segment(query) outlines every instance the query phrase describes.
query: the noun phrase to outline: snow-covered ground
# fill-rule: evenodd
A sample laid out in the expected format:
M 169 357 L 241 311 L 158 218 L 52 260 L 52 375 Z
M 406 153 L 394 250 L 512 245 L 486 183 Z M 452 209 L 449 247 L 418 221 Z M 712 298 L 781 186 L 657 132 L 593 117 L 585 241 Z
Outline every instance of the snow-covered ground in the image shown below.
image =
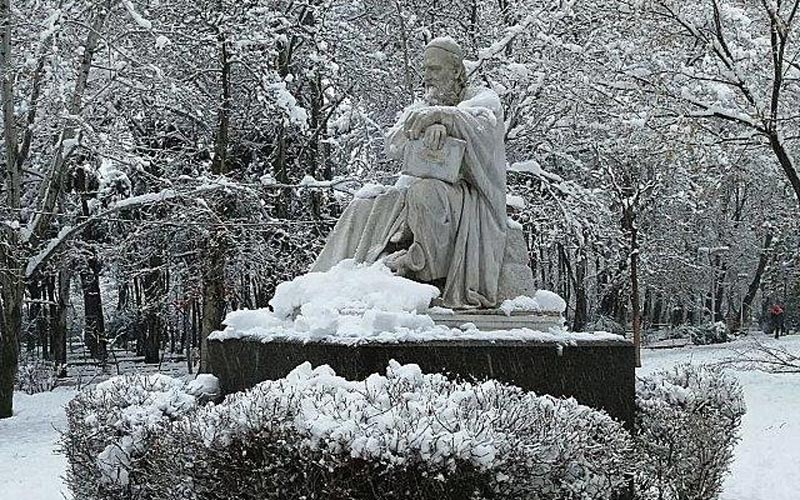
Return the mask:
M 737 446 L 733 465 L 720 500 L 797 500 L 800 496 L 800 374 L 771 374 L 758 371 L 736 371 L 738 378 L 743 387 L 747 408 L 741 431 L 741 441 Z M 699 364 L 716 362 L 732 356 L 731 348 L 741 348 L 753 340 L 746 338 L 730 344 L 686 347 L 678 349 L 648 350 L 643 351 L 643 367 L 636 373 L 640 375 L 688 361 Z M 800 336 L 791 336 L 775 341 L 764 335 L 756 334 L 764 344 L 783 346 L 800 355 Z
M 63 407 L 75 394 L 75 390 L 59 388 L 51 392 L 47 392 L 31 396 L 20 392 L 15 393 L 14 402 L 15 414 L 12 418 L 0 420 L 0 500 L 60 500 L 65 497 L 70 498 L 62 480 L 65 470 L 65 457 L 55 453 L 60 430 L 66 429 L 66 420 Z
M 743 422 L 742 439 L 736 450 L 736 457 L 721 500 L 797 500 L 800 481 L 800 374 L 775 375 L 754 371 L 738 371 L 737 375 L 743 386 L 748 410 Z M 61 479 L 65 469 L 65 457 L 55 454 L 59 430 L 66 426 L 63 406 L 76 392 L 66 389 L 58 389 L 53 392 L 30 396 L 20 393 L 15 394 L 15 417 L 0 421 L 0 500 L 61 500 L 67 493 Z M 752 340 L 744 339 L 731 344 L 723 345 L 644 351 L 640 375 L 688 361 L 694 363 L 712 363 L 730 357 L 730 347 L 740 348 Z M 792 336 L 776 341 L 761 337 L 764 342 L 785 346 L 800 354 L 800 336 Z

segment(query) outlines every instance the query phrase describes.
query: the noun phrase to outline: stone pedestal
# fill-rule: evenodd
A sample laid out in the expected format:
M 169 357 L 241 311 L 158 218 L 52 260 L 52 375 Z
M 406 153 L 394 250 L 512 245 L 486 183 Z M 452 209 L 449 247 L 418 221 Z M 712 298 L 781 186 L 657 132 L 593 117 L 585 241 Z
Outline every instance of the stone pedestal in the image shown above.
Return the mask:
M 513 329 L 527 328 L 532 330 L 546 332 L 553 328 L 561 329 L 565 323 L 560 313 L 543 313 L 515 312 L 510 315 L 499 309 L 484 310 L 475 310 L 455 311 L 451 314 L 445 313 L 430 313 L 429 316 L 433 319 L 435 324 L 455 328 L 460 328 L 468 324 L 473 324 L 479 330 L 485 332 L 515 330 Z
M 388 362 L 393 359 L 401 363 L 417 363 L 424 372 L 441 372 L 479 380 L 489 378 L 516 385 L 528 391 L 556 396 L 574 397 L 578 402 L 605 411 L 632 429 L 634 420 L 635 357 L 632 344 L 625 341 L 580 341 L 567 345 L 549 342 L 495 341 L 445 341 L 409 342 L 389 344 L 369 343 L 353 346 L 316 342 L 304 343 L 281 341 L 212 340 L 208 343 L 210 372 L 219 378 L 224 395 L 246 389 L 264 380 L 282 378 L 298 365 L 308 360 L 314 366 L 328 364 L 340 375 L 348 379 L 363 379 L 373 373 L 384 373 Z

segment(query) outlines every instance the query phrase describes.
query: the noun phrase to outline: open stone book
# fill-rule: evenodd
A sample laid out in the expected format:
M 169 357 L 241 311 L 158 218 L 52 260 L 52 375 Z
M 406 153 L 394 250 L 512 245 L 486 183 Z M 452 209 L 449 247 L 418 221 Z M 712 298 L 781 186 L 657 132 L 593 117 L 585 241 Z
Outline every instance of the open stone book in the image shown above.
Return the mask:
M 427 147 L 422 139 L 413 140 L 406 145 L 404 153 L 403 173 L 421 178 L 431 178 L 454 184 L 459 180 L 461 164 L 464 156 L 466 142 L 463 140 L 447 137 L 442 148 L 438 150 L 433 150 Z

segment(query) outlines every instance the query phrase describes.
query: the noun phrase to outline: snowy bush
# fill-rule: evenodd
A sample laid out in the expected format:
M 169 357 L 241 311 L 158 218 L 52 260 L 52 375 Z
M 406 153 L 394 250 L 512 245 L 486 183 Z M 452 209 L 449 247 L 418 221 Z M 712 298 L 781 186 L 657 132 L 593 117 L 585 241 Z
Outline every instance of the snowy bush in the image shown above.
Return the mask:
M 587 326 L 586 331 L 603 331 L 622 336 L 624 337 L 626 334 L 624 326 L 612 319 L 606 316 L 599 316 L 595 321 Z
M 728 342 L 727 328 L 724 322 L 718 322 L 714 323 L 707 323 L 698 327 L 691 327 L 689 330 L 691 340 L 694 345 L 701 345 L 714 344 Z
M 223 404 L 206 406 L 172 426 L 170 449 L 183 449 L 179 468 L 189 474 L 197 498 L 234 499 L 336 498 L 347 499 L 519 499 L 605 499 L 624 486 L 631 448 L 627 432 L 607 415 L 571 401 L 538 396 L 494 381 L 479 383 L 452 381 L 441 375 L 423 375 L 417 365 L 389 365 L 386 376 L 372 375 L 364 381 L 346 381 L 326 366 L 313 369 L 306 362 L 282 380 L 264 382 L 247 391 L 229 397 Z M 175 468 L 170 459 L 163 459 L 163 466 Z
M 68 482 L 78 497 L 94 499 L 119 498 L 178 499 L 346 499 L 350 500 L 387 499 L 474 500 L 489 499 L 578 500 L 609 499 L 626 485 L 625 475 L 631 471 L 632 446 L 629 434 L 608 415 L 568 400 L 542 397 L 493 381 L 474 383 L 450 380 L 442 375 L 424 375 L 417 366 L 391 363 L 385 376 L 375 374 L 362 381 L 345 381 L 325 365 L 314 369 L 306 362 L 282 380 L 264 382 L 249 390 L 229 396 L 222 404 L 198 406 L 183 383 L 164 377 L 120 377 L 79 395 L 68 407 L 70 429 L 64 443 L 70 463 Z
M 17 371 L 15 389 L 30 394 L 34 394 L 53 390 L 57 382 L 56 370 L 52 362 L 40 359 L 34 356 L 25 356 L 20 361 Z
M 742 391 L 736 379 L 722 371 L 711 367 L 686 364 L 669 371 L 661 371 L 638 380 L 636 393 L 637 419 L 634 440 L 638 462 L 635 478 L 638 499 L 647 500 L 711 500 L 717 498 L 721 490 L 722 481 L 731 461 L 734 447 L 738 440 L 737 433 L 745 408 Z
M 67 406 L 68 430 L 63 438 L 62 446 L 69 463 L 66 480 L 76 498 L 99 499 L 117 499 L 152 498 L 152 491 L 165 485 L 151 484 L 154 478 L 148 473 L 150 455 L 157 449 L 169 427 L 169 423 L 197 409 L 195 397 L 187 393 L 187 387 L 182 381 L 163 375 L 129 375 L 116 377 L 80 392 Z M 160 481 L 172 481 L 168 476 Z

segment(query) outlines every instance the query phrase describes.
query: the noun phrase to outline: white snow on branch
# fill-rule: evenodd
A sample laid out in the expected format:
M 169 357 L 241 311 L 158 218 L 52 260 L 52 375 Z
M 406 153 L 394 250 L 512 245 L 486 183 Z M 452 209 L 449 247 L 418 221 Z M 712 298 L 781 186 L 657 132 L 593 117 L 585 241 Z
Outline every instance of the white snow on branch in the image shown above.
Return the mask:
M 58 246 L 69 236 L 73 228 L 72 226 L 64 226 L 59 232 L 55 238 L 51 239 L 43 249 L 29 260 L 26 267 L 26 277 L 31 277 L 41 264 L 45 258 L 49 256 L 54 250 Z
M 156 48 L 161 49 L 162 49 L 168 45 L 171 44 L 171 40 L 165 36 L 163 35 L 158 35 L 156 39 L 155 44 Z
M 132 2 L 129 0 L 121 0 L 124 6 L 136 24 L 144 29 L 148 30 L 152 29 L 152 23 L 148 20 L 141 16 L 135 9 Z
M 518 195 L 506 194 L 506 202 L 507 206 L 520 210 L 523 210 L 527 205 L 523 197 Z
M 529 173 L 541 178 L 556 182 L 562 182 L 564 178 L 552 173 L 546 172 L 536 160 L 529 160 L 522 162 L 517 162 L 510 165 L 509 164 L 508 171 Z
M 289 122 L 297 125 L 302 129 L 308 128 L 308 113 L 302 106 L 298 105 L 296 98 L 288 90 L 285 82 L 267 84 L 267 88 L 275 94 L 276 98 L 276 104 L 284 110 L 288 118 Z
M 121 200 L 113 205 L 111 208 L 118 209 L 126 208 L 132 206 L 136 206 L 150 203 L 166 201 L 180 195 L 181 194 L 171 189 L 167 189 L 159 192 L 140 195 L 131 197 Z
M 49 38 L 57 31 L 58 27 L 58 21 L 60 20 L 62 13 L 61 9 L 55 9 L 48 18 L 44 22 L 45 28 L 46 29 L 39 34 L 39 41 L 44 42 Z

